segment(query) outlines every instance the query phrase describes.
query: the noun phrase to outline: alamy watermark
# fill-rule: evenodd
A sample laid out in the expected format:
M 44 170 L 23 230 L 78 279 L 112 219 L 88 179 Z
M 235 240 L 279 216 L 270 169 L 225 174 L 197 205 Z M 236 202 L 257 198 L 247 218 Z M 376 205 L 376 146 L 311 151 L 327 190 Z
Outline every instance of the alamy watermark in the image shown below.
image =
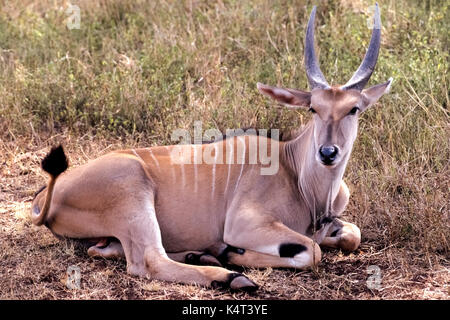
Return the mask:
M 72 290 L 81 288 L 80 284 L 81 282 L 81 271 L 79 267 L 74 265 L 70 265 L 67 270 L 66 273 L 66 287 Z
M 80 7 L 76 5 L 69 3 L 64 13 L 68 16 L 66 24 L 67 28 L 71 30 L 74 29 L 80 29 L 81 25 L 81 14 Z
M 367 287 L 372 290 L 380 290 L 381 288 L 382 279 L 381 270 L 379 266 L 375 265 L 371 265 L 367 267 L 366 271 L 370 276 L 367 278 L 366 283 Z
M 241 164 L 260 165 L 260 175 L 273 175 L 277 173 L 279 168 L 279 129 L 271 129 L 271 139 L 268 139 L 268 130 L 264 129 L 257 130 L 253 129 L 227 129 L 223 143 L 219 145 L 215 143 L 204 144 L 202 148 L 197 145 L 202 145 L 203 141 L 210 141 L 215 142 L 223 139 L 223 134 L 217 129 L 208 129 L 202 134 L 202 122 L 197 120 L 194 124 L 194 145 L 192 145 L 192 138 L 188 129 L 177 129 L 172 132 L 171 138 L 172 142 L 177 143 L 172 149 L 171 156 L 172 163 L 177 164 Z

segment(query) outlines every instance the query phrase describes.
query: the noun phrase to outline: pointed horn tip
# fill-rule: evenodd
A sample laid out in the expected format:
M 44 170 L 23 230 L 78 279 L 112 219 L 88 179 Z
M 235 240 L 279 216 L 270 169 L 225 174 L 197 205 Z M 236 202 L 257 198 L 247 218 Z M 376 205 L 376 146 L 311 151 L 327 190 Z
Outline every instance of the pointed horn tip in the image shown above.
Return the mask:
M 388 93 L 390 91 L 392 83 L 393 83 L 393 79 L 394 78 L 390 77 L 387 82 L 388 82 L 387 88 L 386 88 L 385 92 Z
M 376 2 L 374 6 L 373 24 L 373 29 L 381 29 L 381 18 L 378 3 Z
M 378 2 L 375 2 L 375 5 L 373 6 L 375 10 L 375 14 L 376 16 L 378 12 L 379 14 L 379 7 Z

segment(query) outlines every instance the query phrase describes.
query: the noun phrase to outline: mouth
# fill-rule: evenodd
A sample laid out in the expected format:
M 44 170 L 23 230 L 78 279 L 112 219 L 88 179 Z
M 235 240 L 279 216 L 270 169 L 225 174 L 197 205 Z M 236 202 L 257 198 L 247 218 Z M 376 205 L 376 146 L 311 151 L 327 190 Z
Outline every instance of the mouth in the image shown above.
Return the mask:
M 328 160 L 329 159 L 325 160 L 321 160 L 321 163 L 326 166 L 332 166 L 336 164 L 336 162 L 333 158 L 333 160 Z
M 336 162 L 328 163 L 321 161 L 321 164 L 327 168 L 331 169 L 336 167 L 338 163 Z
M 316 161 L 319 163 L 323 166 L 327 168 L 331 169 L 335 167 L 339 164 L 340 160 L 339 157 L 338 157 L 331 159 L 326 158 L 324 159 L 319 155 L 317 156 L 316 157 Z

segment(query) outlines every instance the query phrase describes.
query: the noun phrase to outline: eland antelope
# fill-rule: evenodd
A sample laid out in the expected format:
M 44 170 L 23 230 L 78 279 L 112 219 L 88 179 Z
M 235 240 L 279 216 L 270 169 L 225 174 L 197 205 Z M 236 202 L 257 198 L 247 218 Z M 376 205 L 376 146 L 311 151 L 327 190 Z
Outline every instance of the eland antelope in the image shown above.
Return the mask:
M 91 240 L 88 255 L 110 258 L 125 257 L 129 274 L 156 279 L 231 289 L 254 290 L 258 286 L 243 274 L 230 271 L 222 266 L 227 264 L 256 267 L 268 267 L 309 268 L 321 260 L 321 246 L 355 250 L 360 245 L 360 230 L 356 225 L 339 219 L 349 200 L 349 190 L 342 178 L 357 134 L 358 116 L 388 91 L 392 80 L 364 89 L 376 65 L 381 35 L 379 10 L 376 5 L 371 41 L 362 63 L 350 80 L 343 86 L 330 86 L 319 68 L 314 49 L 314 24 L 316 8 L 312 10 L 307 27 L 305 45 L 305 63 L 310 92 L 269 86 L 258 83 L 257 88 L 262 93 L 289 107 L 302 108 L 313 113 L 312 118 L 298 136 L 288 141 L 280 141 L 257 135 L 236 136 L 202 145 L 161 146 L 112 152 L 68 171 L 67 159 L 61 147 L 54 148 L 42 161 L 42 168 L 51 176 L 48 184 L 33 200 L 31 211 L 32 222 L 36 225 L 46 225 L 56 236 Z M 272 161 L 278 161 L 277 170 L 272 174 L 261 174 L 260 169 L 268 165 L 261 163 L 249 163 L 255 151 L 251 145 L 268 144 Z M 211 153 L 212 161 L 199 163 L 196 159 L 207 151 Z M 176 147 L 181 148 L 181 161 L 174 161 L 173 152 Z

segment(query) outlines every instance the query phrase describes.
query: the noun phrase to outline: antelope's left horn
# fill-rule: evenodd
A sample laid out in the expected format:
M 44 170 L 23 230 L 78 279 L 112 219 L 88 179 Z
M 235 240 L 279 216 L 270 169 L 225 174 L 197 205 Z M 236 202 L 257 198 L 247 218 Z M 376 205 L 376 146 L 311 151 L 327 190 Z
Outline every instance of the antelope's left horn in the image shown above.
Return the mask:
M 381 35 L 381 21 L 378 3 L 376 3 L 375 6 L 374 22 L 372 34 L 370 42 L 369 47 L 366 53 L 363 61 L 356 72 L 352 77 L 342 88 L 343 90 L 354 89 L 361 91 L 365 86 L 369 80 L 377 62 L 380 47 Z
M 314 23 L 316 10 L 316 6 L 314 6 L 310 16 L 309 21 L 307 26 L 305 42 L 305 53 L 304 51 L 306 73 L 311 90 L 317 88 L 326 89 L 330 87 L 321 71 L 316 58 L 314 46 Z

